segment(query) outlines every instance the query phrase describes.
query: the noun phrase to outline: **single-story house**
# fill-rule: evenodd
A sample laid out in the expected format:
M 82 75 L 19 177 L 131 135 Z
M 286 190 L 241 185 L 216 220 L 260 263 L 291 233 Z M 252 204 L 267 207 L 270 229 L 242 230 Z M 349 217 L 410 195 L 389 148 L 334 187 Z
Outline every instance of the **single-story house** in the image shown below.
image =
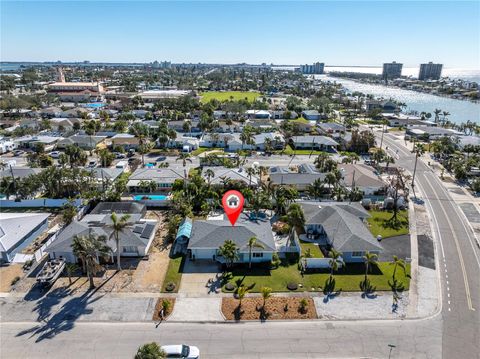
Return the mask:
M 121 256 L 128 257 L 140 257 L 146 255 L 154 239 L 158 224 L 156 220 L 148 219 L 144 219 L 145 209 L 144 205 L 137 203 L 134 206 L 124 202 L 113 202 L 115 203 L 99 204 L 101 207 L 98 211 L 95 207 L 91 214 L 85 215 L 81 221 L 75 221 L 68 225 L 46 249 L 52 259 L 61 257 L 65 258 L 67 262 L 74 263 L 79 261 L 73 253 L 71 246 L 75 236 L 83 236 L 91 234 L 99 236 L 105 236 L 107 239 L 107 244 L 112 250 L 110 258 L 104 260 L 108 262 L 113 262 L 116 257 L 117 251 L 120 251 Z M 120 239 L 118 249 L 116 244 L 111 226 L 112 222 L 110 217 L 112 212 L 116 212 L 119 216 L 125 214 L 129 214 L 128 225 L 119 235 Z
M 367 113 L 368 112 L 370 112 L 376 109 L 380 109 L 382 112 L 389 113 L 393 113 L 399 110 L 398 106 L 393 102 L 391 101 L 367 100 L 365 105 Z
M 105 142 L 106 136 L 74 135 L 67 138 L 61 140 L 57 143 L 56 147 L 59 149 L 63 149 L 70 145 L 76 145 L 82 149 L 87 150 L 92 150 L 103 143 Z
M 434 140 L 442 137 L 449 136 L 457 136 L 462 134 L 461 132 L 451 129 L 441 127 L 419 126 L 414 126 L 406 128 L 406 134 L 412 137 L 417 138 L 428 140 Z
M 114 148 L 118 146 L 124 148 L 124 150 L 128 151 L 130 149 L 135 149 L 135 150 L 139 147 L 140 143 L 140 139 L 130 134 L 121 133 L 113 136 L 109 141 L 110 145 Z
M 301 114 L 304 119 L 311 121 L 316 121 L 320 120 L 321 117 L 320 113 L 316 110 L 303 110 Z
M 293 136 L 290 141 L 293 146 L 297 149 L 317 150 L 328 151 L 335 151 L 339 145 L 336 141 L 329 137 L 325 136 L 312 136 L 306 135 L 308 136 Z
M 234 262 L 239 263 L 248 263 L 249 259 L 249 250 L 248 243 L 250 238 L 256 237 L 258 242 L 265 248 L 252 248 L 252 263 L 266 262 L 270 262 L 273 254 L 276 250 L 275 242 L 269 220 L 249 220 L 248 216 L 242 213 L 234 226 L 225 218 L 221 219 L 195 220 L 192 225 L 190 236 L 188 239 L 187 254 L 191 260 L 204 260 L 217 261 L 221 263 L 225 263 L 225 259 L 219 254 L 219 248 L 227 240 L 232 240 L 238 248 L 238 259 Z
M 344 183 L 347 189 L 351 190 L 353 186 L 359 189 L 366 196 L 376 195 L 382 193 L 386 186 L 386 183 L 376 173 L 374 168 L 370 166 L 362 164 L 349 164 L 339 163 L 337 167 L 342 174 Z
M 57 144 L 63 140 L 63 137 L 44 135 L 36 135 L 34 136 L 28 135 L 18 138 L 14 139 L 14 141 L 17 145 L 17 147 L 22 148 L 29 148 L 33 149 L 38 144 L 43 144 L 45 147 L 45 151 L 52 150 Z
M 0 262 L 11 262 L 15 256 L 16 253 L 19 253 L 41 234 L 47 230 L 49 213 L 0 213 Z
M 258 186 L 260 183 L 260 178 L 256 175 L 249 176 L 245 168 L 230 168 L 214 166 L 215 167 L 203 167 L 202 176 L 206 182 L 212 185 L 221 185 L 226 179 L 230 180 L 234 182 L 241 182 L 248 186 Z M 211 177 L 207 176 L 207 170 L 211 170 L 215 174 Z
M 51 129 L 56 132 L 66 132 L 73 131 L 74 129 L 74 124 L 76 123 L 81 124 L 82 120 L 78 118 L 51 118 L 50 121 Z
M 139 168 L 129 177 L 129 181 L 127 183 L 127 188 L 130 193 L 144 193 L 146 190 L 140 185 L 143 183 L 152 181 L 156 183 L 157 187 L 157 191 L 163 192 L 171 190 L 175 181 L 184 179 L 184 174 L 182 174 L 182 169 L 168 168 Z M 151 192 L 148 189 L 147 192 Z
M 194 150 L 198 148 L 199 146 L 199 139 L 195 137 L 188 137 L 185 135 L 181 133 L 177 133 L 176 139 L 172 139 L 167 142 L 167 147 L 170 148 L 178 148 L 183 150 L 188 149 L 189 152 Z
M 43 117 L 60 117 L 62 113 L 62 109 L 58 107 L 45 107 L 47 108 L 43 108 L 37 111 L 38 114 Z
M 345 126 L 342 125 L 338 123 L 332 122 L 328 122 L 326 123 L 319 123 L 317 126 L 319 130 L 323 133 L 327 135 L 338 134 L 344 133 L 346 131 Z
M 245 116 L 249 119 L 269 119 L 271 116 L 270 112 L 266 110 L 248 110 L 245 112 Z
M 364 221 L 371 215 L 358 203 L 330 202 L 299 202 L 304 212 L 305 218 L 305 224 L 304 228 L 307 239 L 312 240 L 328 248 L 332 247 L 342 253 L 342 257 L 346 263 L 359 262 L 363 262 L 363 257 L 367 251 L 378 255 L 383 249 L 380 243 L 373 236 L 367 227 Z
M 326 173 L 322 173 L 317 170 L 313 164 L 301 164 L 297 166 L 296 171 L 288 167 L 278 166 L 271 167 L 269 171 L 269 180 L 273 186 L 288 185 L 295 187 L 298 191 L 302 192 L 307 190 L 308 186 L 318 179 L 323 180 L 325 179 Z
M 271 117 L 271 119 L 275 120 L 280 119 L 285 119 L 285 113 L 288 111 L 283 110 L 280 110 L 276 111 L 270 111 Z M 294 111 L 290 111 L 290 115 L 288 119 L 294 119 L 298 117 L 298 114 Z
M 97 184 L 97 188 L 101 190 L 105 190 L 111 186 L 121 175 L 124 171 L 124 169 L 116 168 L 105 168 L 97 167 L 90 170 L 95 179 Z

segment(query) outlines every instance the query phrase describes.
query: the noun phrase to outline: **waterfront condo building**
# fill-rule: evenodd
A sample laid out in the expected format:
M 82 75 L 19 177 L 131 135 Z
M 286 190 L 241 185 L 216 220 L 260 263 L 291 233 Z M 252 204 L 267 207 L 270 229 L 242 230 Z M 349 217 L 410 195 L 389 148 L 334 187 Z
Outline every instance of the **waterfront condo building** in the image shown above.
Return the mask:
M 48 85 L 48 92 L 55 94 L 60 97 L 61 101 L 73 101 L 77 102 L 86 101 L 96 101 L 100 100 L 104 92 L 103 86 L 97 82 L 56 82 Z
M 421 64 L 420 67 L 419 75 L 418 79 L 421 80 L 439 80 L 441 76 L 441 73 L 443 65 L 441 64 L 435 64 L 431 62 L 427 63 L 429 64 Z
M 383 69 L 382 76 L 384 80 L 393 79 L 401 77 L 401 75 L 403 64 L 394 62 L 390 63 L 384 63 L 383 65 Z
M 321 63 L 317 62 L 312 65 L 306 65 L 308 64 L 302 65 L 301 64 L 300 69 L 301 73 L 306 74 L 323 74 L 324 70 L 324 63 Z

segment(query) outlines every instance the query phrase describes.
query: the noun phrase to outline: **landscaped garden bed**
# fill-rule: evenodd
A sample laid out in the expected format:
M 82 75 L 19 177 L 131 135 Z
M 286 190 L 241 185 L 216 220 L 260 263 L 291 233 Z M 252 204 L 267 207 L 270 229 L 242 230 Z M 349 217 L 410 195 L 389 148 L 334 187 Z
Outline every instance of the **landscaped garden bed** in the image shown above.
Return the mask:
M 263 308 L 263 298 L 245 298 L 242 300 L 241 307 L 239 307 L 239 300 L 234 298 L 223 298 L 221 308 L 223 314 L 227 320 L 268 320 L 291 319 L 316 319 L 317 315 L 314 303 L 312 298 L 308 297 L 303 298 L 299 297 L 272 297 L 266 300 L 265 308 Z
M 158 298 L 157 303 L 156 303 L 153 315 L 152 320 L 157 321 L 164 320 L 168 318 L 169 316 L 173 311 L 175 302 L 175 298 Z M 163 314 L 163 318 L 161 318 L 161 313 L 162 309 L 164 310 Z
M 178 256 L 170 259 L 167 271 L 164 280 L 162 287 L 162 292 L 170 292 L 174 293 L 178 292 L 182 275 L 182 270 L 184 261 L 182 256 Z

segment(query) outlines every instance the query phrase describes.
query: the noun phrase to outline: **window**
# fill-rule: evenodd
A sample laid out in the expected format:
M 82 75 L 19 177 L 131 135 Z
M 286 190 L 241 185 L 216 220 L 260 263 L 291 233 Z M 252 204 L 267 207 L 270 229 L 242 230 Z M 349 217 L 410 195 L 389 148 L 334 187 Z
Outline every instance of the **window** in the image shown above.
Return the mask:
M 351 256 L 354 257 L 359 257 L 363 256 L 363 252 L 359 251 L 354 251 Z
M 262 258 L 263 257 L 263 253 L 253 253 L 253 257 L 256 258 Z
M 121 247 L 123 248 L 123 253 L 138 253 L 137 247 L 135 246 L 125 246 Z

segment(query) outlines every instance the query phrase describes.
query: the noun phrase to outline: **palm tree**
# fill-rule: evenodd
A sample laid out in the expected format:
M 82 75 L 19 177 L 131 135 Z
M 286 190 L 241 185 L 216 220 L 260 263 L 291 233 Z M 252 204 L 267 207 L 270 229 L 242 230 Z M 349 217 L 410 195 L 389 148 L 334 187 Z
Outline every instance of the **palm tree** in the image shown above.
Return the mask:
M 330 274 L 330 278 L 333 278 L 333 273 L 337 271 L 338 269 L 338 264 L 340 263 L 344 266 L 344 262 L 342 258 L 342 253 L 332 248 L 329 252 L 330 261 L 329 262 L 330 267 L 331 271 Z
M 435 123 L 438 123 L 439 121 L 439 117 L 442 111 L 441 109 L 436 109 L 434 110 L 435 118 Z
M 237 290 L 237 294 L 239 301 L 239 306 L 237 307 L 241 308 L 242 300 L 243 300 L 245 296 L 249 291 L 248 287 L 247 287 L 243 284 L 239 286 Z
M 107 256 L 112 249 L 106 245 L 106 236 L 101 236 L 97 237 L 91 233 L 86 236 L 74 236 L 71 247 L 74 255 L 81 260 L 90 282 L 90 289 L 96 288 L 93 279 L 93 275 L 103 268 L 97 263 L 97 258 L 101 256 Z
M 251 186 L 252 180 L 252 176 L 256 175 L 257 171 L 254 167 L 250 167 L 246 169 L 246 172 L 249 178 L 249 186 Z
M 73 274 L 77 271 L 78 267 L 78 265 L 74 263 L 67 263 L 65 267 L 66 272 L 69 280 L 69 285 L 73 284 L 72 283 L 72 279 L 71 278 Z
M 177 161 L 181 160 L 182 162 L 182 166 L 185 167 L 186 167 L 187 162 L 193 163 L 192 162 L 191 158 L 191 154 L 189 153 L 180 153 L 176 160 Z
M 378 257 L 377 254 L 371 253 L 367 251 L 366 251 L 364 256 L 363 257 L 364 262 L 365 266 L 365 278 L 364 282 L 365 286 L 365 291 L 367 290 L 367 286 L 368 274 L 370 267 L 376 264 L 377 262 Z
M 227 267 L 231 267 L 235 261 L 239 258 L 237 245 L 231 240 L 226 240 L 223 245 L 218 248 L 217 254 L 221 256 L 225 259 Z
M 204 175 L 207 179 L 208 186 L 209 188 L 211 184 L 211 180 L 215 175 L 214 171 L 211 169 L 206 169 L 204 173 Z
M 322 196 L 324 189 L 324 182 L 319 178 L 312 183 L 313 184 L 308 185 L 307 190 L 309 194 L 310 195 L 316 199 L 320 198 Z
M 444 111 L 442 112 L 443 118 L 443 120 L 442 120 L 444 127 L 447 122 L 447 116 L 451 115 L 450 114 L 448 111 Z
M 167 358 L 165 351 L 157 344 L 157 343 L 153 342 L 151 343 L 145 344 L 140 347 L 139 348 L 134 358 L 135 359 L 163 359 Z
M 304 227 L 305 223 L 305 218 L 302 207 L 298 204 L 294 203 L 289 206 L 287 213 L 288 222 L 289 224 L 292 228 L 292 230 L 295 228 L 299 229 Z
M 263 249 L 265 248 L 263 244 L 257 241 L 259 240 L 255 237 L 251 237 L 249 240 L 248 244 L 249 250 L 249 268 L 251 268 L 252 253 L 252 249 L 255 248 L 259 248 Z
M 263 303 L 262 308 L 265 309 L 266 301 L 268 299 L 271 297 L 272 289 L 273 288 L 267 287 L 262 287 L 261 290 L 262 297 L 263 299 Z
M 412 179 L 412 187 L 414 194 L 414 195 L 416 199 L 415 188 L 415 183 L 414 185 L 416 171 L 417 165 L 418 157 L 422 156 L 425 152 L 425 150 L 423 144 L 421 144 L 417 143 L 414 148 L 415 156 L 415 161 L 413 174 Z
M 394 269 L 392 277 L 395 281 L 395 278 L 397 267 L 399 267 L 403 269 L 405 273 L 406 268 L 406 264 L 404 260 L 402 259 L 400 259 L 395 255 L 394 254 L 392 262 L 390 264 L 394 265 Z
M 113 236 L 115 240 L 116 244 L 117 258 L 117 270 L 121 272 L 120 252 L 121 254 L 120 247 L 120 238 L 119 236 L 121 232 L 123 232 L 126 227 L 127 227 L 130 216 L 129 214 L 124 214 L 119 219 L 117 215 L 114 211 L 111 215 L 112 224 L 110 226 L 113 231 L 111 236 Z

